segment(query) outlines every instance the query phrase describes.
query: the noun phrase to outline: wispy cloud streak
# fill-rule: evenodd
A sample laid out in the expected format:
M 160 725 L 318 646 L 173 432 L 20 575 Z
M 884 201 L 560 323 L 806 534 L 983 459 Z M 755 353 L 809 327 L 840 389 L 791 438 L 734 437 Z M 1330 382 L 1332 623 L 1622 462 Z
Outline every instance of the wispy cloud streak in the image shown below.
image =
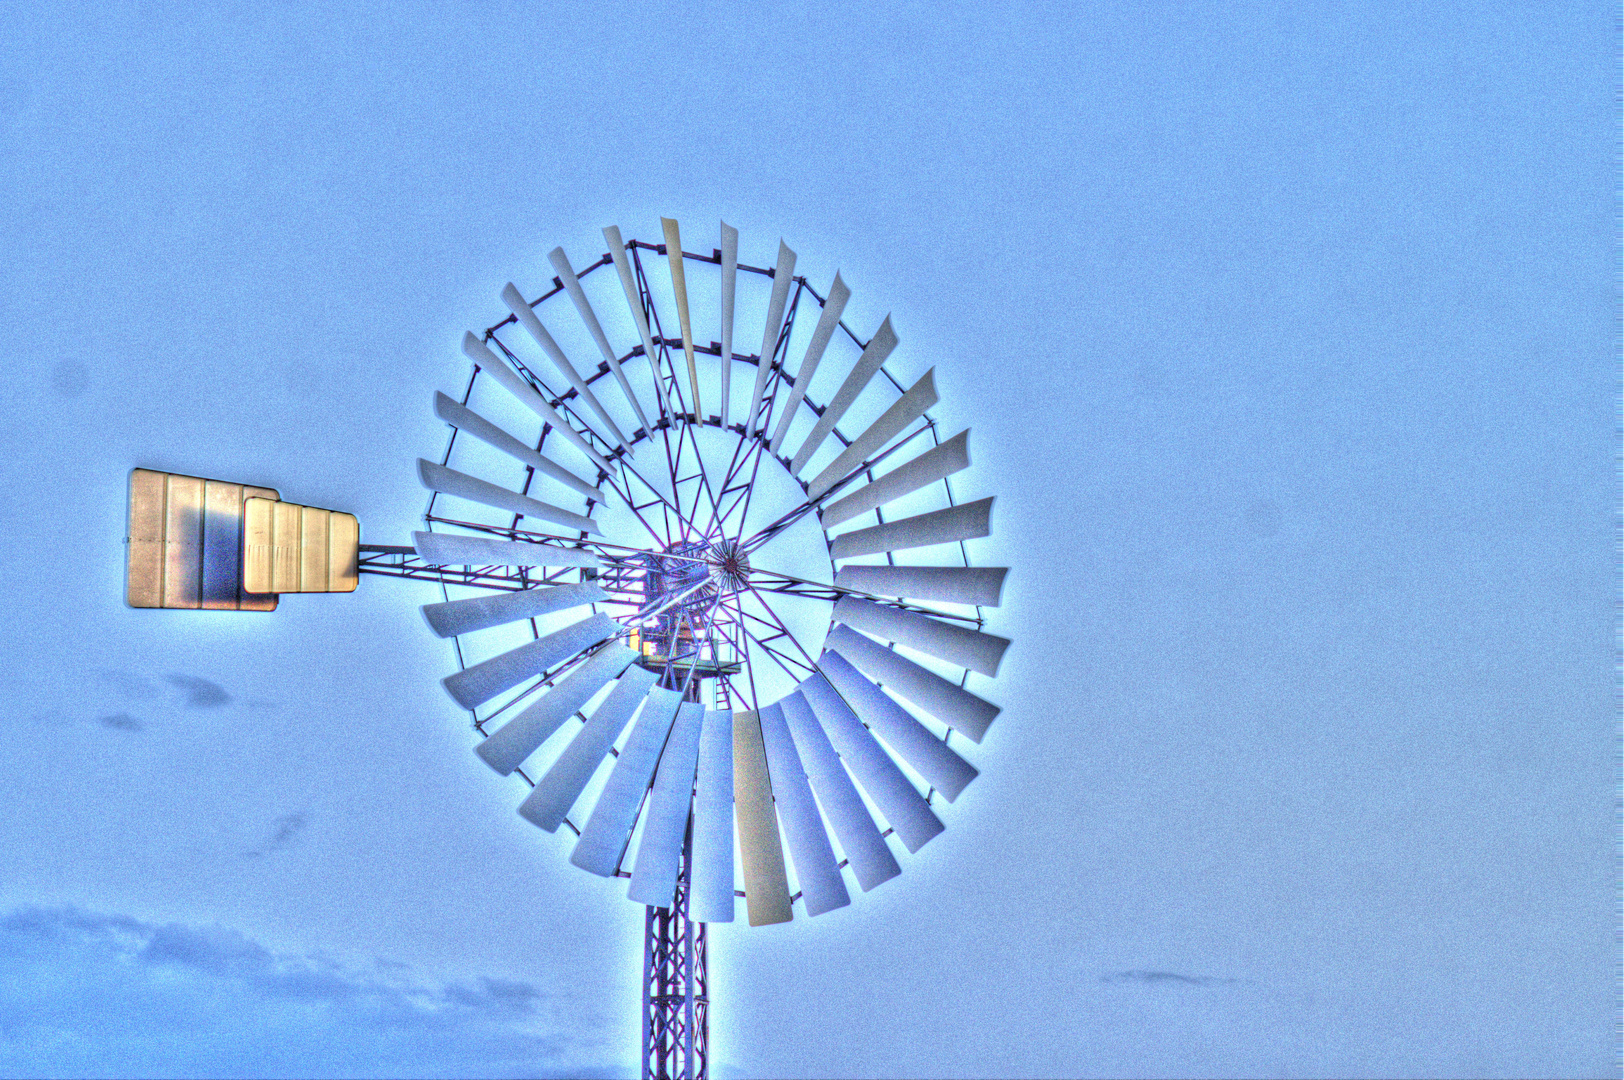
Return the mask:
M 0 1074 L 10 1075 L 453 1076 L 611 1076 L 634 1072 L 590 1063 L 591 1034 L 573 1026 L 581 1007 L 538 984 L 490 977 L 437 983 L 419 980 L 400 968 L 359 971 L 316 957 L 278 954 L 235 930 L 149 923 L 125 916 L 96 914 L 69 908 L 22 908 L 0 919 Z
M 242 853 L 249 858 L 260 858 L 292 844 L 307 824 L 306 814 L 299 812 L 285 815 L 277 819 L 274 830 L 263 847 Z
M 1164 971 L 1131 970 L 1102 976 L 1102 981 L 1109 983 L 1128 983 L 1201 986 L 1205 987 L 1237 984 L 1239 979 L 1196 975 L 1187 975 Z
M 192 708 L 219 708 L 228 704 L 233 700 L 231 695 L 220 685 L 203 678 L 181 674 L 171 674 L 165 678 L 172 685 L 185 691 L 185 706 Z

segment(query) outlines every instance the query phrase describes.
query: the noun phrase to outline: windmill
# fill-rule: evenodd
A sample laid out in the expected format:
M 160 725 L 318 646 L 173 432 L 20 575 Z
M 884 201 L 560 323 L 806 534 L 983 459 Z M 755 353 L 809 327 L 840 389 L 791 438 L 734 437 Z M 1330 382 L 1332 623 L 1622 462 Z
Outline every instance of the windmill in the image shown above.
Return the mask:
M 279 592 L 353 590 L 360 573 L 433 581 L 443 597 L 421 609 L 431 632 L 451 640 L 458 668 L 441 681 L 481 737 L 473 749 L 493 770 L 527 785 L 517 813 L 568 842 L 571 864 L 602 877 L 627 879 L 626 896 L 645 907 L 643 1075 L 708 1075 L 706 923 L 733 921 L 739 897 L 752 927 L 823 914 L 852 902 L 844 871 L 866 892 L 902 872 L 890 836 L 911 856 L 943 829 L 937 796 L 951 803 L 978 773 L 959 751 L 981 741 L 999 710 L 969 684 L 995 675 L 1009 640 L 984 631 L 984 608 L 998 606 L 1006 569 L 972 567 L 966 542 L 990 535 L 991 499 L 956 501 L 952 479 L 970 465 L 967 429 L 944 439 L 929 411 L 938 401 L 933 368 L 906 386 L 886 365 L 898 342 L 888 316 L 865 339 L 842 320 L 851 293 L 837 272 L 824 293 L 794 271 L 797 254 L 781 241 L 772 268 L 740 264 L 737 231 L 724 223 L 712 253 L 684 252 L 677 221 L 662 218 L 662 243 L 623 240 L 617 227 L 603 229 L 607 252 L 586 264 L 551 251 L 552 278 L 533 300 L 511 282 L 500 293 L 509 315 L 461 344 L 472 369 L 457 398 L 437 391 L 432 408 L 451 429 L 439 461 L 418 460 L 418 478 L 431 497 L 411 545 L 363 545 L 353 516 L 281 501 L 276 491 L 136 469 L 131 476 L 128 600 L 134 606 L 273 610 Z M 734 335 L 760 326 L 759 352 L 735 351 Z

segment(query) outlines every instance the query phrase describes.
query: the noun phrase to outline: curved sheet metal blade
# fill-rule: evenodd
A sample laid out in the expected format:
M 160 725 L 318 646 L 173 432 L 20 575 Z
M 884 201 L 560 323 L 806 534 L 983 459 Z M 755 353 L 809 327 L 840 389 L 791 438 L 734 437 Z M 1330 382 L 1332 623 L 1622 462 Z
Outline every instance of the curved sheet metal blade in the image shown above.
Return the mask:
M 887 314 L 878 331 L 872 337 L 844 382 L 819 419 L 791 463 L 791 473 L 798 475 L 883 364 L 898 343 Z
M 880 811 L 909 852 L 916 852 L 928 841 L 943 831 L 943 826 L 926 801 L 824 676 L 820 672 L 804 681 L 800 688 L 842 760 Z
M 1008 568 L 883 566 L 848 565 L 836 571 L 835 587 L 882 596 L 980 606 L 998 607 L 1001 601 L 1001 592 Z
M 618 868 L 681 701 L 681 692 L 660 688 L 650 691 L 594 809 L 571 854 L 572 864 L 600 876 L 611 877 Z
M 764 391 L 779 341 L 788 294 L 792 283 L 796 255 L 781 239 L 776 267 L 773 273 L 773 284 L 768 307 L 759 362 L 746 421 L 746 434 L 753 430 L 759 432 L 764 425 L 759 421 L 765 414 Z
M 917 612 L 903 610 L 856 597 L 844 596 L 835 606 L 832 621 L 845 624 L 887 642 L 896 642 L 950 663 L 990 676 L 994 676 L 1011 639 L 985 633 L 972 628 L 939 620 Z
M 663 414 L 674 414 L 664 386 L 656 349 L 642 304 L 633 269 L 626 253 L 626 248 L 617 225 L 603 228 L 603 233 L 623 288 L 624 293 L 651 368 L 651 375 Z
M 721 300 L 721 336 L 720 421 L 725 430 L 729 423 L 730 389 L 737 267 L 738 231 L 723 221 L 721 225 L 721 257 L 722 261 Z
M 418 464 L 420 480 L 426 488 L 525 516 L 562 525 L 589 533 L 602 533 L 594 520 L 515 492 L 495 484 L 420 458 Z
M 788 728 L 813 791 L 835 834 L 861 888 L 866 891 L 900 873 L 900 869 L 837 755 L 827 734 L 816 718 L 804 695 L 798 690 L 780 701 Z
M 588 659 L 474 748 L 477 755 L 501 775 L 509 775 L 569 718 L 585 705 L 590 698 L 631 664 L 638 654 L 620 643 L 614 642 Z
M 695 425 L 703 423 L 704 415 L 700 397 L 696 366 L 679 228 L 676 220 L 661 217 L 661 221 L 672 281 L 673 292 L 678 311 L 681 336 L 693 394 L 692 411 L 692 420 Z
M 770 453 L 777 454 L 831 338 L 838 325 L 845 306 L 850 297 L 850 291 L 837 272 L 800 366 L 769 446 Z
M 791 921 L 793 917 L 781 842 L 758 713 L 750 711 L 734 712 L 733 726 L 734 794 L 749 923 L 753 926 Z
M 968 428 L 953 437 L 823 508 L 819 520 L 826 531 L 968 467 L 970 463 L 967 448 Z
M 613 475 L 614 469 L 610 462 L 596 451 L 585 438 L 568 424 L 562 415 L 556 410 L 525 380 L 472 333 L 467 332 L 463 340 L 463 350 L 465 354 L 523 404 L 555 429 L 568 442 L 586 456 L 606 474 Z
M 934 386 L 933 367 L 867 429 L 849 444 L 835 460 L 809 483 L 808 499 L 817 499 L 854 471 L 866 460 L 881 449 L 938 402 L 938 396 Z
M 878 681 L 948 726 L 961 732 L 977 743 L 981 742 L 989 725 L 1002 709 L 844 625 L 837 625 L 829 633 L 825 646 L 835 650 L 871 678 Z
M 618 635 L 622 628 L 612 617 L 599 613 L 442 679 L 448 693 L 464 708 L 473 709 L 491 698 L 601 642 Z
M 704 707 L 697 703 L 685 702 L 681 706 L 660 758 L 648 804 L 628 892 L 629 899 L 650 907 L 670 908 L 674 900 L 680 860 L 691 809 Z
M 514 285 L 509 281 L 502 291 L 501 298 L 529 334 L 550 358 L 563 376 L 577 392 L 581 399 L 599 417 L 618 445 L 627 446 L 627 440 L 577 371 Z
M 732 711 L 706 711 L 701 730 L 695 792 L 690 879 L 690 917 L 699 922 L 732 922 L 734 917 L 734 893 L 733 810 L 734 788 L 732 757 Z
M 657 673 L 635 665 L 624 672 L 608 695 L 519 807 L 519 815 L 549 832 L 556 831 L 637 708 L 659 677 Z
M 775 803 L 809 917 L 849 905 L 850 901 L 804 769 L 787 725 L 781 705 L 776 703 L 760 711 L 759 716 Z
M 618 358 L 610 345 L 596 316 L 562 247 L 557 247 L 549 255 L 549 259 L 577 311 L 600 350 L 613 376 L 622 390 L 645 432 L 653 431 L 640 404 L 620 366 Z
M 976 770 L 859 671 L 840 650 L 848 646 L 836 638 L 843 628 L 836 627 L 819 662 L 820 669 L 860 718 L 928 782 L 951 802 L 977 774 Z M 846 634 L 857 636 L 847 628 Z
M 435 397 L 435 413 L 440 419 L 502 451 L 542 473 L 572 488 L 586 497 L 601 503 L 605 501 L 603 492 L 481 416 L 437 390 Z
M 420 609 L 433 632 L 443 639 L 544 614 L 607 600 L 607 596 L 597 584 L 573 583 L 496 593 L 425 605 Z
M 564 566 L 596 568 L 600 565 L 598 557 L 588 550 L 555 546 L 548 544 L 501 540 L 431 532 L 413 532 L 413 545 L 418 555 L 426 564 L 434 566 L 480 566 L 493 565 L 516 566 Z
M 831 559 L 843 559 L 990 536 L 990 514 L 994 496 L 977 501 L 842 534 L 832 539 L 830 549 Z

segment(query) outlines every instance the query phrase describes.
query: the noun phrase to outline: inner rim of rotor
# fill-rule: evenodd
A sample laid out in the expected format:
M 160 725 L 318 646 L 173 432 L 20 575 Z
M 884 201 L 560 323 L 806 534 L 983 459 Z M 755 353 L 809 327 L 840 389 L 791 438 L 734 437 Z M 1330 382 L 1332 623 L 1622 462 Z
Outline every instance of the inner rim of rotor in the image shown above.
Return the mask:
M 638 482 L 623 475 L 611 538 L 621 544 L 633 539 L 627 530 L 637 530 L 644 553 L 630 559 L 638 572 L 620 579 L 632 588 L 621 592 L 619 602 L 635 604 L 626 624 L 634 627 L 642 664 L 681 681 L 690 663 L 701 677 L 742 677 L 753 686 L 747 699 L 765 705 L 811 671 L 828 626 L 828 605 L 791 600 L 781 608 L 774 593 L 810 588 L 833 577 L 827 542 L 812 520 L 787 534 L 775 534 L 764 566 L 749 544 L 760 528 L 805 505 L 805 488 L 758 437 L 712 423 L 697 427 L 681 414 L 649 433 L 640 430 L 632 442 L 640 452 L 628 462 L 636 472 L 662 486 L 665 499 L 648 498 L 634 520 L 631 512 L 638 499 L 625 499 Z M 790 684 L 758 697 L 793 669 Z M 796 584 L 787 585 L 783 573 L 794 575 Z

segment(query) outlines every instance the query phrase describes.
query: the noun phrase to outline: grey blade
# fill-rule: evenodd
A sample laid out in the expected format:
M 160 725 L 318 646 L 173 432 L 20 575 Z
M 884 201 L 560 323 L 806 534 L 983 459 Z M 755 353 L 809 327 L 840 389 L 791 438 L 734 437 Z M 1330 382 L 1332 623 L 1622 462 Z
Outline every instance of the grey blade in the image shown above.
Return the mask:
M 585 705 L 590 698 L 631 664 L 638 654 L 620 643 L 613 642 L 586 661 L 474 748 L 480 758 L 502 775 L 509 775 L 569 718 Z
M 670 269 L 673 291 L 678 311 L 681 336 L 693 395 L 691 419 L 696 425 L 704 422 L 704 415 L 700 398 L 683 261 L 683 257 L 678 221 L 661 217 L 661 221 Z
M 862 721 L 880 737 L 927 781 L 951 802 L 977 774 L 976 770 L 867 678 L 839 651 L 831 647 L 820 657 L 819 668 Z
M 771 453 L 777 454 L 831 338 L 837 328 L 845 306 L 850 297 L 850 291 L 837 273 L 800 366 L 769 446 Z
M 880 450 L 937 402 L 938 398 L 934 385 L 932 368 L 867 429 L 849 444 L 837 458 L 811 481 L 808 492 L 809 499 L 816 499 L 858 468 L 867 459 Z
M 418 555 L 426 564 L 434 566 L 460 565 L 473 566 L 501 565 L 508 566 L 565 566 L 597 568 L 600 564 L 597 556 L 590 551 L 547 544 L 500 540 L 439 533 L 413 532 L 413 545 Z
M 690 815 L 704 707 L 697 703 L 684 703 L 679 708 L 677 716 L 660 758 L 644 820 L 644 825 L 628 890 L 629 899 L 650 907 L 669 908 L 673 905 L 681 855 Z
M 611 877 L 618 868 L 681 700 L 680 691 L 657 688 L 649 692 L 627 741 L 571 854 L 572 864 L 600 876 Z
M 574 305 L 642 426 L 644 432 L 651 432 L 652 428 L 640 404 L 620 366 L 618 358 L 610 344 L 561 246 L 549 253 L 549 259 Z
M 422 606 L 422 611 L 433 632 L 442 638 L 456 636 L 544 614 L 607 600 L 607 595 L 594 583 L 574 583 L 495 593 Z
M 808 437 L 792 460 L 791 473 L 798 475 L 883 364 L 898 343 L 887 314 L 878 331 L 872 337 L 844 382 L 814 426 Z
M 970 464 L 967 448 L 968 428 L 955 436 L 823 508 L 819 518 L 826 531 L 964 469 Z
M 900 868 L 845 770 L 829 738 L 801 692 L 795 692 L 780 701 L 789 730 L 814 793 L 835 834 L 861 888 L 866 891 L 900 873 Z
M 592 716 L 519 807 L 520 816 L 550 832 L 555 831 L 592 777 L 638 706 L 658 679 L 658 674 L 638 665 L 627 669 Z
M 836 587 L 882 596 L 990 607 L 999 607 L 1007 568 L 882 566 L 848 565 L 837 570 L 834 583 Z
M 838 535 L 830 542 L 831 559 L 844 559 L 990 536 L 990 513 L 994 497 L 989 498 Z
M 773 788 L 774 799 L 809 915 L 816 915 L 851 903 L 834 857 L 810 783 L 790 730 L 782 703 L 775 703 L 760 711 L 763 736 Z
M 624 293 L 651 368 L 651 373 L 659 402 L 664 414 L 674 414 L 663 384 L 658 357 L 641 300 L 631 263 L 626 254 L 625 245 L 617 226 L 609 226 L 602 230 L 623 288 Z
M 916 852 L 928 841 L 943 831 L 943 826 L 926 801 L 821 672 L 806 679 L 800 688 L 846 767 L 851 771 L 908 851 Z
M 732 713 L 728 711 L 707 711 L 702 724 L 695 790 L 690 889 L 690 917 L 699 922 L 731 922 L 734 917 L 734 894 L 733 809 L 734 787 L 732 759 Z
M 725 430 L 729 423 L 730 382 L 735 303 L 738 241 L 738 231 L 723 221 L 721 225 L 722 280 L 721 285 L 721 338 L 720 421 Z
M 746 433 L 762 429 L 757 420 L 765 415 L 765 404 L 762 399 L 781 332 L 787 298 L 792 283 L 796 254 L 781 240 L 774 274 L 758 368 L 746 420 Z
M 619 445 L 626 446 L 627 441 L 589 387 L 540 321 L 533 310 L 513 284 L 509 281 L 502 291 L 501 298 L 514 314 L 517 320 L 549 357 L 564 377 L 577 392 L 581 399 L 599 418 Z
M 616 636 L 622 631 L 619 624 L 609 616 L 599 613 L 447 677 L 441 681 L 449 694 L 464 708 L 472 709 L 524 681 L 600 642 Z
M 803 766 L 798 755 L 780 704 L 775 703 L 761 710 L 759 715 L 775 803 L 809 917 L 850 904 L 850 898 L 839 870 Z
M 884 641 L 896 642 L 950 663 L 990 676 L 996 676 L 1002 656 L 1010 643 L 1009 639 L 916 613 L 845 595 L 835 606 L 832 621 L 845 624 Z
M 465 499 L 532 518 L 562 525 L 589 533 L 602 533 L 596 523 L 589 518 L 540 501 L 477 478 L 422 459 L 418 459 L 419 476 L 423 486 L 431 490 Z
M 833 649 L 871 678 L 880 682 L 924 711 L 978 743 L 982 740 L 988 727 L 1001 709 L 948 680 L 841 624 L 830 630 L 825 646 Z
M 476 413 L 440 392 L 435 393 L 435 413 L 439 418 L 573 489 L 588 498 L 601 503 L 605 501 L 603 492 Z
M 735 806 L 745 887 L 748 920 L 751 926 L 792 921 L 788 884 L 758 712 L 742 711 L 733 714 Z
M 473 334 L 469 331 L 463 339 L 463 352 L 523 404 L 555 429 L 567 441 L 607 474 L 614 475 L 614 470 L 609 461 L 597 452 L 583 436 L 572 428 L 565 420 L 537 391 Z

